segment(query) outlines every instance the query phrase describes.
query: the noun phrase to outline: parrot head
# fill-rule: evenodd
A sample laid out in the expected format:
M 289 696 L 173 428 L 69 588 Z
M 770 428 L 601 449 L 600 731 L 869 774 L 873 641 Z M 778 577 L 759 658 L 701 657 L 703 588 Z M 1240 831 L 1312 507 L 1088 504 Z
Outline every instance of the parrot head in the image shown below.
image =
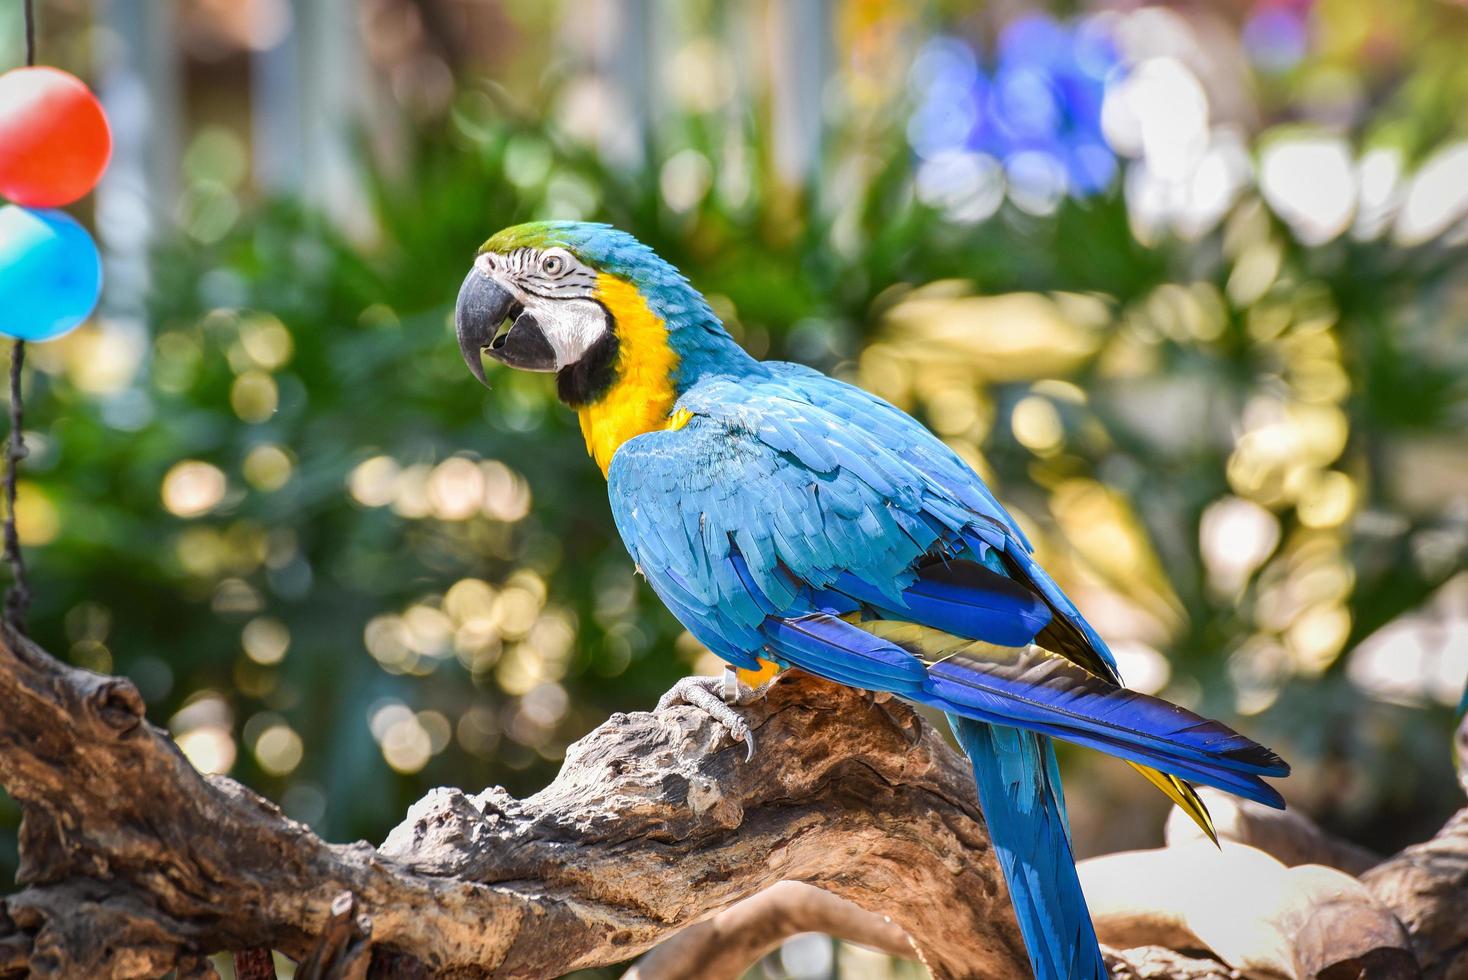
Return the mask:
M 487 384 L 482 354 L 512 369 L 555 374 L 559 398 L 578 412 L 589 449 L 605 472 L 617 447 L 633 436 L 675 422 L 674 403 L 697 378 L 711 372 L 727 373 L 753 362 L 734 342 L 703 298 L 676 269 L 630 235 L 606 225 L 580 222 L 538 222 L 505 228 L 483 244 L 460 288 L 455 313 L 457 339 L 466 364 L 477 379 Z

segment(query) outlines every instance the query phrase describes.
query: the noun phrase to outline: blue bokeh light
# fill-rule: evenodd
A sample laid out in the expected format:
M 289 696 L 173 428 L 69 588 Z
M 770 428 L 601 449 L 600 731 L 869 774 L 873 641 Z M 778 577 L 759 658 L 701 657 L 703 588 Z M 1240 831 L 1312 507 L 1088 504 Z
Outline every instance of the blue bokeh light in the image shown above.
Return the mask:
M 1307 4 L 1283 2 L 1279 3 L 1262 3 L 1252 13 L 1243 28 L 1242 37 L 1243 44 L 1251 59 L 1262 70 L 1268 72 L 1285 72 L 1297 65 L 1307 54 L 1310 38 Z
M 1121 56 L 1104 23 L 1094 18 L 1064 23 L 1040 14 L 1028 14 L 1011 21 L 999 35 L 992 63 L 985 67 L 969 42 L 950 36 L 938 36 L 926 44 L 915 61 L 910 77 L 915 105 L 908 131 L 910 144 L 917 155 L 928 162 L 955 152 L 987 155 L 1001 163 L 1015 198 L 1050 206 L 1066 195 L 1083 197 L 1102 192 L 1115 181 L 1118 163 L 1101 130 L 1101 113 L 1107 87 L 1121 74 Z

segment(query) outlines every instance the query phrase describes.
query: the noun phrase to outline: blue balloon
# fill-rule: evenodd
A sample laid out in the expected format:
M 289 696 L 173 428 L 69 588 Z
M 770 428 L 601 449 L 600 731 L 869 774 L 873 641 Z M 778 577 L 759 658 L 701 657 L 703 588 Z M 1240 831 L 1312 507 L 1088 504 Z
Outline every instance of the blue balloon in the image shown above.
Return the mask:
M 102 278 L 100 254 L 87 231 L 67 214 L 54 210 L 31 210 L 15 205 L 0 206 L 0 332 L 24 340 L 47 340 L 66 333 L 86 320 L 98 302 Z

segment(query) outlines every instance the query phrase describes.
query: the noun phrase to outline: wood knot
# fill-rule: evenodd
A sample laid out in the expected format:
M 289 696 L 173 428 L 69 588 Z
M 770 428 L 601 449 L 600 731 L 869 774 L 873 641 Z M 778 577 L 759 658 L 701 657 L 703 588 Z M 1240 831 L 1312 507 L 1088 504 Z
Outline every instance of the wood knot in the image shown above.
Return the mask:
M 132 682 L 122 678 L 107 678 L 100 681 L 87 697 L 86 702 L 88 710 L 106 727 L 120 736 L 129 733 L 141 723 L 145 713 L 145 704 L 141 695 Z
M 730 830 L 737 828 L 743 822 L 744 812 L 740 801 L 726 797 L 718 781 L 702 776 L 695 776 L 688 781 L 686 795 L 688 805 L 696 816 L 710 820 L 721 829 Z

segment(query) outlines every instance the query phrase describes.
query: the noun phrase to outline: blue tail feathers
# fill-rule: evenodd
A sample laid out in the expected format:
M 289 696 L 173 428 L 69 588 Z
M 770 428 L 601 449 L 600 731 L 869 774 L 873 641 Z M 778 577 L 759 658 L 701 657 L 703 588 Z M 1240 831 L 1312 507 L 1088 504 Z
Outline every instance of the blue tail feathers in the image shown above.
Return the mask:
M 988 725 L 950 714 L 949 720 L 956 737 L 973 764 L 980 802 L 1009 890 L 1036 980 L 1105 980 L 1107 973 L 1076 870 L 1052 746 L 1049 738 L 1011 728 Z

